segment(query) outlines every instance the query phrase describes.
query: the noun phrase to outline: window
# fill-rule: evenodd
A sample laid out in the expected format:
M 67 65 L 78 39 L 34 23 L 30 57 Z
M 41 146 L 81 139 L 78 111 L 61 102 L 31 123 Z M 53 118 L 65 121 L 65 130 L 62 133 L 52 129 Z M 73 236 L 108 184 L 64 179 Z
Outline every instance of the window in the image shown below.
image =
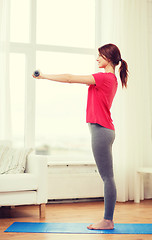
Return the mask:
M 25 101 L 25 54 L 11 53 L 10 56 L 10 72 L 9 70 L 10 76 L 10 90 L 11 106 L 11 110 L 12 130 L 12 139 L 14 143 L 15 141 L 15 145 L 24 147 L 24 121 Z
M 11 0 L 10 17 L 10 41 L 12 42 L 16 42 L 29 43 L 30 38 L 29 37 L 30 31 L 29 33 L 30 27 L 30 0 Z
M 90 136 L 87 124 L 85 122 L 85 117 L 87 98 L 87 86 L 76 84 L 66 84 L 56 83 L 46 80 L 34 80 L 31 76 L 33 70 L 39 68 L 42 72 L 49 73 L 57 73 L 90 74 L 95 72 L 96 61 L 96 23 L 95 18 L 96 4 L 99 2 L 95 0 L 37 0 L 33 1 L 27 0 L 10 0 L 10 78 L 11 86 L 13 134 L 15 142 L 24 142 L 25 134 L 34 139 L 34 130 L 32 133 L 26 126 L 26 134 L 24 131 L 27 119 L 25 108 L 30 115 L 30 120 L 35 122 L 35 146 L 38 154 L 73 154 L 73 152 L 86 155 L 89 150 Z M 23 107 L 28 102 L 24 99 L 36 94 L 35 101 L 32 106 L 35 104 L 35 111 L 30 105 Z M 19 124 L 15 119 L 20 119 Z
M 57 1 L 51 0 L 37 0 L 37 30 L 36 34 L 37 38 L 37 43 L 42 44 L 62 46 L 67 46 L 89 48 L 94 48 L 95 46 L 95 0 L 55 0 Z

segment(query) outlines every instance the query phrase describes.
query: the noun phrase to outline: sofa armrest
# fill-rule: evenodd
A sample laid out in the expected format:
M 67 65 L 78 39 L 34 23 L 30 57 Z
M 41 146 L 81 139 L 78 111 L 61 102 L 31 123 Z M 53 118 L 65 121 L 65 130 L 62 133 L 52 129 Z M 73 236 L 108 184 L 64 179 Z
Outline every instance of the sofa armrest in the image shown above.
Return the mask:
M 39 155 L 37 155 L 33 153 L 32 153 L 28 155 L 27 160 L 26 166 L 26 170 L 25 172 L 34 174 L 35 175 L 36 175 L 38 183 L 37 198 L 37 204 L 46 203 L 48 198 L 48 170 L 47 166 L 48 160 L 47 156 Z
M 47 170 L 47 164 L 48 160 L 47 156 L 39 155 L 37 155 L 32 152 L 32 153 L 28 155 L 26 164 L 26 168 L 25 172 L 29 173 L 38 174 L 36 175 L 41 175 L 42 172 Z

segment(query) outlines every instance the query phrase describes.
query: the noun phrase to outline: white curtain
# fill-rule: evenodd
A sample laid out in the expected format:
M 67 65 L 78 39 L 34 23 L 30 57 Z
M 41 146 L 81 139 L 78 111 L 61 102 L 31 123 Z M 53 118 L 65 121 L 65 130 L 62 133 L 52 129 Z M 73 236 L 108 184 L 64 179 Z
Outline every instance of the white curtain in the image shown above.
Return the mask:
M 8 27 L 8 0 L 0 0 L 0 140 L 8 141 L 11 140 L 11 124 L 10 105 L 10 96 L 9 81 L 8 66 L 6 63 L 8 59 L 8 53 L 9 47 L 8 38 L 9 34 Z
M 152 75 L 150 67 L 152 64 L 150 54 L 151 53 L 150 46 L 150 26 L 148 23 L 148 10 L 152 3 L 148 0 L 109 0 L 105 1 L 103 0 L 102 3 L 102 44 L 111 42 L 117 45 L 121 51 L 122 59 L 127 61 L 129 68 L 128 90 L 122 90 L 119 79 L 119 87 L 113 106 L 112 112 L 116 129 L 116 140 L 113 147 L 115 176 L 117 188 L 117 200 L 122 202 L 134 199 L 134 180 L 136 168 L 140 166 L 145 166 L 152 167 L 152 143 L 151 139 L 152 131 L 152 84 Z M 145 185 L 145 197 L 152 197 L 152 193 Z

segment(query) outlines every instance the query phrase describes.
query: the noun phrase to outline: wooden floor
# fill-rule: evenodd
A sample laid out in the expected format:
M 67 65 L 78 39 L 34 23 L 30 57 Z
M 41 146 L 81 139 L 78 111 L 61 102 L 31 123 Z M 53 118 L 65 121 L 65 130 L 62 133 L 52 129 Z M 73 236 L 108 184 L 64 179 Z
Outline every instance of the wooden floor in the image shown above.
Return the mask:
M 16 207 L 12 209 L 4 208 L 0 208 L 0 240 L 26 240 L 24 239 L 33 240 L 95 240 L 123 240 L 121 239 L 130 240 L 152 240 L 152 235 L 132 235 L 128 234 L 126 235 L 118 234 L 120 235 L 112 234 L 62 234 L 40 233 L 4 233 L 4 229 L 5 230 L 14 222 L 52 222 L 97 222 L 103 216 L 104 202 L 90 202 L 86 203 L 77 203 L 47 204 L 46 209 L 46 218 L 42 220 L 39 219 L 39 210 L 38 206 L 24 206 Z M 117 203 L 116 206 L 114 221 L 116 223 L 152 223 L 152 200 L 143 200 L 140 204 L 136 204 L 133 202 L 121 203 Z

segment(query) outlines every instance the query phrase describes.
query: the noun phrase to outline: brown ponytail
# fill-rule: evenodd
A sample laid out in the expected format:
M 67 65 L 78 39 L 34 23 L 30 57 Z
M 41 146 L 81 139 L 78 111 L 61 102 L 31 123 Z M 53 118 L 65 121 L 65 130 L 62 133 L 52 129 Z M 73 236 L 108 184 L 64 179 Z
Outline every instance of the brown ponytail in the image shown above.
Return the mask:
M 125 86 L 127 89 L 128 72 L 128 66 L 126 62 L 127 61 L 125 61 L 121 59 L 120 62 L 121 60 L 121 65 L 119 69 L 120 77 L 122 85 L 123 88 Z
M 127 87 L 128 75 L 128 66 L 126 62 L 127 61 L 122 60 L 120 51 L 118 47 L 116 45 L 112 44 L 107 44 L 99 48 L 98 49 L 98 50 L 101 56 L 105 57 L 105 58 L 111 62 L 114 67 L 118 65 L 121 60 L 121 65 L 119 69 L 120 77 L 122 85 L 122 87 Z

